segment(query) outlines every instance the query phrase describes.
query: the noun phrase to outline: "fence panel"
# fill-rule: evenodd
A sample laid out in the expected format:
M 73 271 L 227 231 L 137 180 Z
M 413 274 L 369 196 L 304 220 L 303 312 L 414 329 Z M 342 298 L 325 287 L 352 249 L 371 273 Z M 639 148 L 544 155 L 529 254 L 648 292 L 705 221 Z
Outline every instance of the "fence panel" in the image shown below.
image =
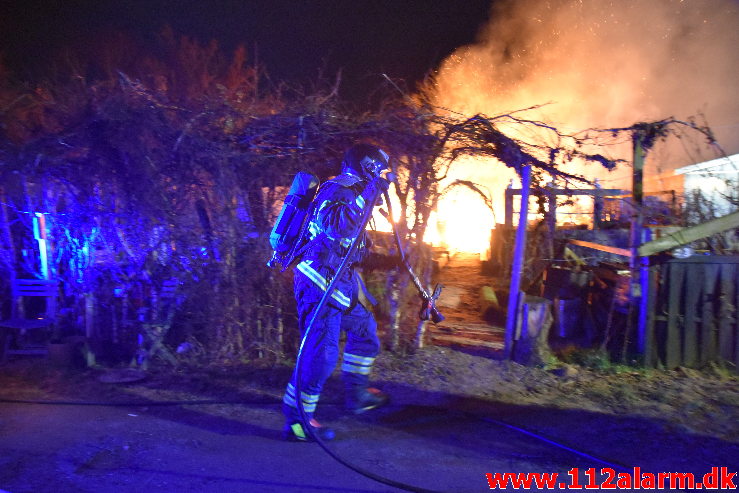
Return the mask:
M 655 318 L 658 322 L 658 335 L 655 339 L 658 359 L 669 369 L 679 366 L 698 367 L 710 362 L 724 361 L 733 364 L 736 370 L 739 366 L 739 316 L 736 311 L 739 304 L 739 256 L 695 256 L 685 259 L 673 259 L 662 265 L 656 305 L 658 313 Z

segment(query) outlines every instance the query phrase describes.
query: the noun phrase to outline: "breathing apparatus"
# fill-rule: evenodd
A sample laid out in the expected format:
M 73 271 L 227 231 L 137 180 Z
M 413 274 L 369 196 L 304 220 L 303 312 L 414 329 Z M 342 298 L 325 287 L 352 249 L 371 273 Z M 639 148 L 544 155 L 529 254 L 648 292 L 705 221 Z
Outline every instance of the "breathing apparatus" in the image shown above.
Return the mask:
M 301 171 L 296 174 L 289 191 L 283 202 L 283 206 L 270 234 L 270 243 L 274 251 L 272 257 L 266 264 L 270 267 L 280 266 L 282 272 L 286 270 L 295 259 L 299 257 L 306 242 L 306 232 L 312 211 L 312 205 L 320 182 L 316 176 L 310 173 Z M 362 143 L 349 148 L 345 153 L 342 163 L 342 174 L 354 175 L 363 181 L 370 181 L 381 178 L 382 173 L 389 169 L 389 155 L 377 146 Z
M 318 189 L 319 181 L 317 177 L 310 173 L 301 171 L 296 174 L 290 189 L 285 199 L 279 216 L 270 234 L 270 244 L 274 250 L 272 258 L 266 263 L 270 267 L 281 266 L 281 271 L 286 270 L 298 255 L 298 250 L 302 245 L 308 223 L 307 218 L 311 209 L 311 205 Z

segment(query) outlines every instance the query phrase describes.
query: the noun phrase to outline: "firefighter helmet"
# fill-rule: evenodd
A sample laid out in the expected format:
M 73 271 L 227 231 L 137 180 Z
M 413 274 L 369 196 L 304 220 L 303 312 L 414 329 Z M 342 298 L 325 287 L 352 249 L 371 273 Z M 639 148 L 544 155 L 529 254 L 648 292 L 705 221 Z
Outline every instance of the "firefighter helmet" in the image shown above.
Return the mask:
M 346 151 L 342 165 L 342 172 L 352 174 L 360 177 L 364 179 L 371 179 L 380 176 L 383 171 L 389 169 L 389 158 L 388 154 L 378 147 L 370 144 L 357 144 L 350 148 Z

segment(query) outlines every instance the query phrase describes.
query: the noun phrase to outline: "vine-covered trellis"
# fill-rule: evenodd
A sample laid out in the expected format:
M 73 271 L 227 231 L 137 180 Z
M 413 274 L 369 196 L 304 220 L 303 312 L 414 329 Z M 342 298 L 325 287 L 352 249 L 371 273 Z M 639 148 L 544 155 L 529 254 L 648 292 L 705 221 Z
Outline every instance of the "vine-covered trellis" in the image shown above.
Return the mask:
M 390 89 L 381 108 L 361 115 L 343 108 L 336 95 L 340 80 L 307 91 L 268 85 L 259 68 L 248 64 L 242 48 L 226 59 L 213 43 L 204 46 L 166 31 L 161 36 L 161 58 L 122 62 L 109 61 L 94 79 L 73 64 L 53 80 L 24 85 L 3 74 L 0 87 L 0 291 L 8 293 L 10 278 L 49 276 L 61 281 L 58 334 L 86 333 L 100 353 L 124 359 L 134 351 L 137 313 L 155 298 L 165 282 L 177 281 L 183 298 L 167 340 L 171 344 L 186 343 L 211 357 L 229 360 L 291 353 L 296 332 L 290 277 L 268 269 L 267 235 L 294 173 L 306 169 L 325 179 L 338 172 L 342 151 L 359 140 L 375 142 L 389 152 L 399 182 L 392 189 L 400 202 L 399 226 L 423 279 L 430 283 L 430 258 L 421 247 L 429 219 L 443 192 L 440 185 L 460 156 L 478 156 L 515 169 L 532 165 L 537 177 L 554 175 L 567 179 L 583 179 L 562 169 L 572 159 L 590 160 L 612 168 L 614 161 L 584 151 L 588 138 L 570 139 L 552 127 L 511 114 L 492 117 L 451 115 Z M 423 343 L 423 326 L 405 323 L 415 317 L 415 296 L 402 272 L 391 272 L 379 286 L 386 298 L 387 344 L 394 349 Z M 49 273 L 43 275 L 33 220 L 44 217 Z M 553 145 L 515 138 L 504 131 L 515 126 L 545 131 Z M 481 191 L 473 182 L 454 184 Z

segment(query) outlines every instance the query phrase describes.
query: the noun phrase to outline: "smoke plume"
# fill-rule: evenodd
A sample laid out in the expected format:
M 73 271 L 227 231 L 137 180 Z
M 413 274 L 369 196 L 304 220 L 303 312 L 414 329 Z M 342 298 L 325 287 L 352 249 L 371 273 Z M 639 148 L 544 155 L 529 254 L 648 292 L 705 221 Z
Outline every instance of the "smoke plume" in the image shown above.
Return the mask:
M 476 44 L 460 48 L 445 60 L 435 75 L 434 98 L 436 104 L 469 114 L 480 112 L 491 115 L 551 102 L 532 116 L 551 122 L 567 133 L 593 127 L 605 128 L 629 126 L 635 123 L 673 117 L 680 119 L 702 114 L 722 147 L 730 154 L 739 152 L 739 2 L 731 0 L 506 0 L 495 3 L 490 23 L 483 29 Z M 652 166 L 660 171 L 716 157 L 696 135 L 696 145 L 684 143 L 655 150 L 650 158 L 659 157 L 660 163 Z

